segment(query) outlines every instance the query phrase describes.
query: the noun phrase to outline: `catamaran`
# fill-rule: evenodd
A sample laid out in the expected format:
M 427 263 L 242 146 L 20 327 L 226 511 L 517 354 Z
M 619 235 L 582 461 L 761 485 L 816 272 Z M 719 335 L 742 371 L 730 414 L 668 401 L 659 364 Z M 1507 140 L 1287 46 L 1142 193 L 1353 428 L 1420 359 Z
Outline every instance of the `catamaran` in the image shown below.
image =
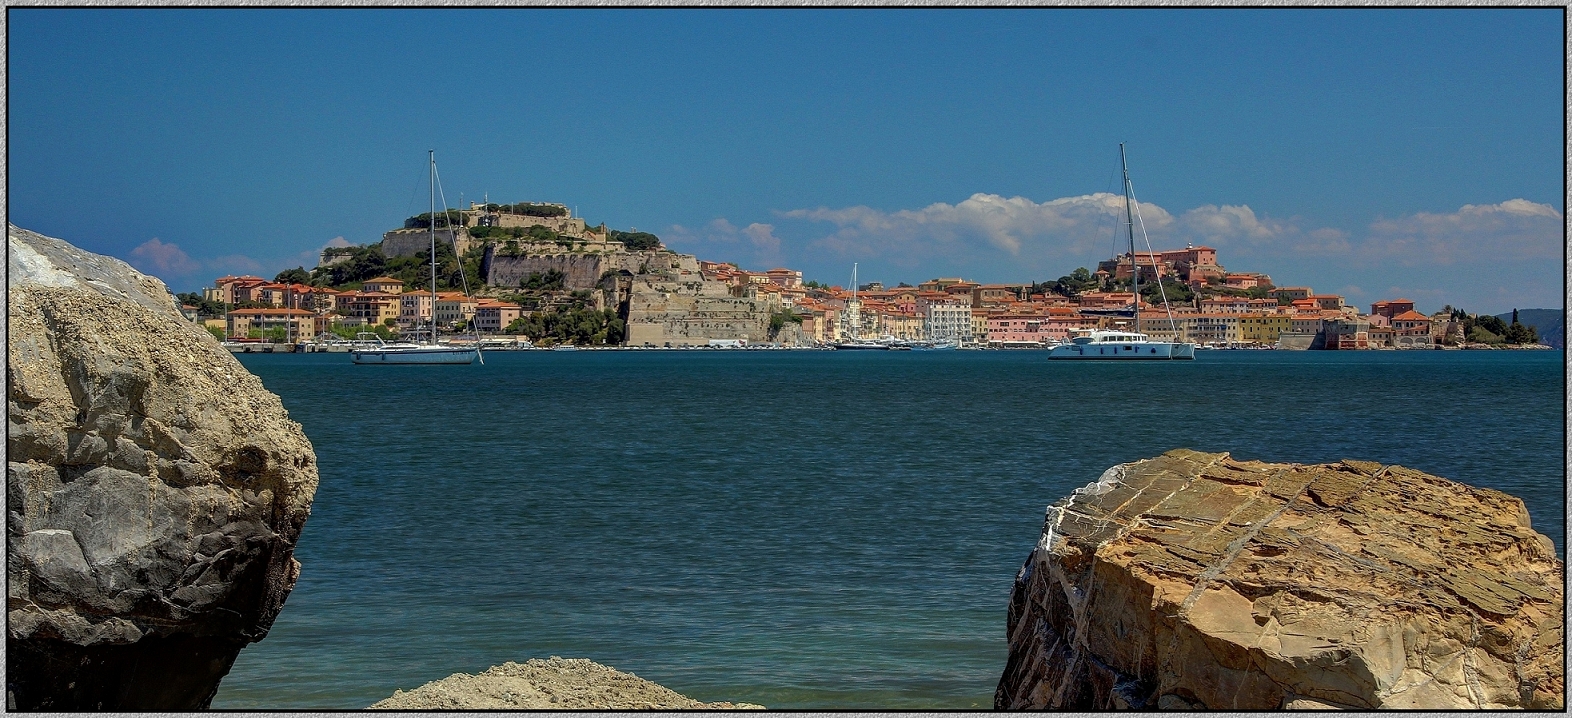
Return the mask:
M 438 343 L 435 315 L 438 298 L 436 284 L 435 200 L 438 181 L 433 149 L 429 154 L 431 194 L 428 221 L 430 243 L 430 285 L 432 300 L 431 334 L 429 342 L 413 343 L 389 343 L 377 338 L 375 345 L 351 350 L 351 357 L 354 364 L 470 364 L 477 360 L 484 364 L 478 343 L 471 347 L 454 347 Z M 457 255 L 456 234 L 449 223 L 450 232 L 453 236 Z M 462 261 L 459 267 L 462 276 Z
M 1125 147 L 1121 142 L 1120 149 L 1132 275 L 1132 303 L 1133 331 L 1113 330 L 1084 330 L 1078 333 L 1068 342 L 1054 347 L 1049 354 L 1049 359 L 1193 360 L 1196 347 L 1194 343 L 1154 341 L 1140 330 L 1140 286 L 1134 230 L 1139 213 L 1138 205 L 1134 200 L 1125 155 Z M 1175 324 L 1159 276 L 1157 279 L 1170 327 Z M 1143 236 L 1146 240 L 1149 257 L 1154 255 L 1142 222 Z

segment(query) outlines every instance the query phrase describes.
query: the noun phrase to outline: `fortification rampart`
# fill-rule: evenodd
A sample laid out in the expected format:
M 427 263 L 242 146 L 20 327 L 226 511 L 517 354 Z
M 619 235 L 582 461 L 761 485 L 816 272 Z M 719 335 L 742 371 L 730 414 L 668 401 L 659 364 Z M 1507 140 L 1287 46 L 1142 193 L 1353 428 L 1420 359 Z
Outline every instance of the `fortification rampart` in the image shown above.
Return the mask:
M 544 274 L 550 271 L 563 272 L 565 289 L 591 289 L 596 287 L 606 272 L 626 272 L 634 275 L 659 273 L 677 276 L 697 273 L 697 260 L 692 256 L 657 250 L 637 252 L 615 251 L 599 253 L 573 252 L 534 252 L 512 256 L 499 252 L 496 244 L 486 247 L 481 270 L 487 284 L 505 287 L 517 287 L 520 281 L 536 273 Z
M 430 249 L 432 232 L 426 228 L 406 228 L 387 232 L 383 235 L 382 254 L 387 257 L 414 256 Z M 466 229 L 458 228 L 457 248 L 460 255 L 477 245 L 479 241 L 471 237 Z M 444 228 L 434 231 L 436 243 L 453 246 L 455 229 Z
M 730 296 L 724 283 L 700 281 L 660 281 L 656 279 L 642 278 L 633 282 L 628 303 L 628 344 L 632 346 L 704 346 L 712 339 L 741 339 L 751 343 L 768 342 L 769 308 L 764 301 Z

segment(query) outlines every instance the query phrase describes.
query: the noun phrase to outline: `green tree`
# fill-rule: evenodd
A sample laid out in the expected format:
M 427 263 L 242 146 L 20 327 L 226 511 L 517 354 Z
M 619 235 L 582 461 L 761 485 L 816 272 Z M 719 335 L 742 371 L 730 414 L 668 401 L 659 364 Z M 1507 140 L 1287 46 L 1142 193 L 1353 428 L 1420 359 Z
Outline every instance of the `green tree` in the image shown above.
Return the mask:
M 769 322 L 768 336 L 772 340 L 777 337 L 779 333 L 784 327 L 786 323 L 794 323 L 800 325 L 803 321 L 803 317 L 797 315 L 789 309 L 782 309 L 772 313 Z
M 625 232 L 617 230 L 610 230 L 608 239 L 621 242 L 628 251 L 640 251 L 661 249 L 662 245 L 659 239 L 656 235 L 646 232 Z
M 465 226 L 467 220 L 460 210 L 450 208 L 434 214 L 429 212 L 405 219 L 405 228 L 426 228 L 432 226 L 432 218 L 435 217 L 435 228 L 445 228 L 450 226 L 459 227 Z
M 1489 344 L 1499 344 L 1503 343 L 1504 339 L 1501 335 L 1496 334 L 1477 324 L 1467 331 L 1466 337 L 1468 341 L 1473 342 Z
M 1051 284 L 1042 285 L 1047 291 L 1067 297 L 1074 297 L 1084 292 L 1093 290 L 1097 288 L 1097 281 L 1090 271 L 1081 266 L 1068 275 L 1062 276 Z M 1038 285 L 1034 284 L 1032 293 L 1038 293 Z
M 1519 322 L 1518 311 L 1515 307 L 1512 313 L 1511 322 L 1503 336 L 1506 342 L 1510 344 L 1538 344 L 1537 330 L 1533 327 L 1523 325 Z
M 224 342 L 226 339 L 226 333 L 224 329 L 214 326 L 205 326 L 206 329 L 214 338 L 220 342 Z
M 565 274 L 559 270 L 551 269 L 543 273 L 539 272 L 534 272 L 520 280 L 519 288 L 530 291 L 549 291 L 560 290 L 564 288 Z
M 302 284 L 309 284 L 311 281 L 311 275 L 302 267 L 284 270 L 275 276 L 274 282 L 278 283 L 291 284 L 297 283 Z
M 177 299 L 183 304 L 197 307 L 199 316 L 218 317 L 225 317 L 226 311 L 222 303 L 205 299 L 202 295 L 195 293 L 181 293 L 176 295 Z
M 1168 278 L 1164 278 L 1160 289 L 1158 284 L 1146 284 L 1141 287 L 1141 294 L 1144 300 L 1151 304 L 1160 304 L 1165 296 L 1170 304 L 1176 303 L 1187 304 L 1194 300 L 1194 293 L 1187 284 Z

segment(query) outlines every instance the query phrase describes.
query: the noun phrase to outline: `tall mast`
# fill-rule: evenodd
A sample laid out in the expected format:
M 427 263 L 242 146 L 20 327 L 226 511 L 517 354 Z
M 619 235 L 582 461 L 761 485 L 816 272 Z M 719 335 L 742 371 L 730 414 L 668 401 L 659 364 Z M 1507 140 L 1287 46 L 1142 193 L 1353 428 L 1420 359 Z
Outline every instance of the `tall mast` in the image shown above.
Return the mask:
M 1133 231 L 1134 221 L 1131 212 L 1131 189 L 1126 160 L 1124 143 L 1120 143 L 1121 163 L 1123 178 L 1130 252 L 1132 260 L 1132 308 L 1134 319 L 1134 329 L 1135 333 L 1140 333 L 1139 308 L 1139 269 L 1136 257 L 1136 249 L 1133 238 Z
M 430 269 L 432 302 L 431 329 L 431 342 L 434 346 L 438 344 L 436 317 L 437 294 L 436 285 L 435 230 L 435 212 L 434 208 L 435 190 L 435 175 L 434 150 L 428 150 L 430 174 L 430 210 L 428 226 L 430 242 Z
M 857 263 L 854 262 L 854 269 L 852 281 L 852 311 L 853 339 L 860 339 L 860 305 L 857 300 Z

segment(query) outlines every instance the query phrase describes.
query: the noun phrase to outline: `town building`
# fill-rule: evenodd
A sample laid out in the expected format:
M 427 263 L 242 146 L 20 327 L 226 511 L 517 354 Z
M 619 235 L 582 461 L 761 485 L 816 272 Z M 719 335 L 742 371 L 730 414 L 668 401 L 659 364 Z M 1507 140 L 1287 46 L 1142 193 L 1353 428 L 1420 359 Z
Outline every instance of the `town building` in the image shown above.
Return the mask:
M 477 303 L 475 299 L 460 292 L 439 293 L 434 305 L 436 322 L 441 326 L 450 326 L 460 321 L 467 322 L 474 318 L 477 308 Z
M 1196 314 L 1183 316 L 1184 341 L 1200 344 L 1231 346 L 1243 343 L 1240 328 L 1240 316 L 1236 314 Z
M 233 310 L 227 313 L 226 335 L 232 338 L 266 337 L 272 331 L 282 329 L 281 335 L 284 342 L 292 343 L 315 336 L 317 326 L 317 315 L 309 311 L 298 309 L 272 307 L 268 308 L 250 308 Z
M 399 325 L 406 328 L 425 325 L 431 321 L 434 313 L 433 306 L 434 301 L 431 292 L 415 290 L 403 293 L 399 296 L 400 304 L 400 309 L 398 321 Z
M 502 331 L 514 321 L 522 317 L 522 307 L 515 303 L 484 299 L 476 301 L 473 321 L 475 330 L 479 332 L 492 333 L 497 333 Z
M 1248 313 L 1240 316 L 1240 341 L 1247 344 L 1275 344 L 1283 332 L 1293 332 L 1294 317 L 1290 315 L 1275 313 Z
M 1363 319 L 1344 318 L 1330 319 L 1323 323 L 1324 348 L 1330 350 L 1360 350 L 1370 348 L 1370 325 L 1368 321 Z
M 928 296 L 928 293 L 919 294 L 917 302 L 917 314 L 923 318 L 923 333 L 928 340 L 944 342 L 967 343 L 972 342 L 972 317 L 969 292 L 963 295 Z
M 338 296 L 338 313 L 363 320 L 365 324 L 386 325 L 391 320 L 396 323 L 401 311 L 401 295 L 379 292 L 360 291 L 352 293 L 345 293 Z
M 362 290 L 366 292 L 373 292 L 397 295 L 402 294 L 404 290 L 404 283 L 400 280 L 384 276 L 373 278 L 362 283 Z

